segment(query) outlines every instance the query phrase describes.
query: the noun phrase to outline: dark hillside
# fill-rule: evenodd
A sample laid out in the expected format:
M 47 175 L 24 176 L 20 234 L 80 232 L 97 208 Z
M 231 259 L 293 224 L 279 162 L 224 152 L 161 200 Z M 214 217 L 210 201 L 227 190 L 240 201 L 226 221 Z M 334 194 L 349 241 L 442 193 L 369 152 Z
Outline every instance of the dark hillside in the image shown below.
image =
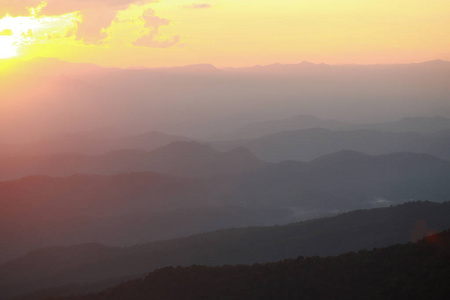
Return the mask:
M 131 300 L 172 299 L 244 299 L 248 300 L 295 299 L 448 299 L 450 292 L 450 230 L 429 237 L 414 244 L 397 245 L 382 249 L 343 254 L 339 256 L 322 258 L 316 257 L 306 258 L 300 257 L 296 259 L 262 265 L 213 267 L 195 266 L 180 268 L 170 267 L 154 271 L 142 279 L 127 282 L 102 292 L 84 296 L 59 299 L 82 300 L 117 300 L 127 299 Z

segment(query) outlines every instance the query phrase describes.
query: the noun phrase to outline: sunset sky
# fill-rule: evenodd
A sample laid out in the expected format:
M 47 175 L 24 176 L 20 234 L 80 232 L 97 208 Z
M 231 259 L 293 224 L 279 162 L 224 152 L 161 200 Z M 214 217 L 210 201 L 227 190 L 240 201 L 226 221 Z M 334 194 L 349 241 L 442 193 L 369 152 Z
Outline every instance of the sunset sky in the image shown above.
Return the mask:
M 203 63 L 210 63 L 219 67 L 279 63 L 295 63 L 305 60 L 317 63 L 341 64 L 346 63 L 370 64 L 377 63 L 405 63 L 439 59 L 450 60 L 450 0 L 338 0 L 206 0 L 202 1 L 168 0 L 155 1 L 135 0 L 30 0 L 0 0 L 0 58 L 13 58 L 53 57 L 72 62 L 86 62 L 106 66 L 128 67 L 133 66 L 157 67 Z

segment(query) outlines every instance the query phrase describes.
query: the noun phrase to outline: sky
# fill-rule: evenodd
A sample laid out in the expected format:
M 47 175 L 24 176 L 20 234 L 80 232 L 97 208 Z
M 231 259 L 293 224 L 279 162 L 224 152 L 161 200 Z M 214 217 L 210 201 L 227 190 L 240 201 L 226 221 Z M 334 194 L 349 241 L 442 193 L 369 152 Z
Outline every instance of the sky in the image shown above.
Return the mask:
M 52 57 L 71 62 L 93 63 L 104 66 L 121 67 L 164 67 L 203 63 L 209 63 L 221 67 L 237 67 L 278 63 L 295 63 L 306 61 L 317 63 L 344 64 L 410 63 L 438 59 L 450 60 L 450 1 L 446 0 L 281 0 L 159 0 L 45 0 L 0 0 L 0 59 L 14 58 L 29 59 L 36 57 Z

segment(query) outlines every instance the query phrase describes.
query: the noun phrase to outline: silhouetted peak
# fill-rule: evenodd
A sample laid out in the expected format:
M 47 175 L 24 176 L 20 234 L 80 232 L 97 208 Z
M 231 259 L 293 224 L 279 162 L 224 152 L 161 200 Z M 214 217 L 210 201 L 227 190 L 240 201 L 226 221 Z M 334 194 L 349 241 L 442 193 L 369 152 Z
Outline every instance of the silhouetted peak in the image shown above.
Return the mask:
M 300 66 L 316 66 L 316 64 L 306 61 L 303 61 L 298 64 Z

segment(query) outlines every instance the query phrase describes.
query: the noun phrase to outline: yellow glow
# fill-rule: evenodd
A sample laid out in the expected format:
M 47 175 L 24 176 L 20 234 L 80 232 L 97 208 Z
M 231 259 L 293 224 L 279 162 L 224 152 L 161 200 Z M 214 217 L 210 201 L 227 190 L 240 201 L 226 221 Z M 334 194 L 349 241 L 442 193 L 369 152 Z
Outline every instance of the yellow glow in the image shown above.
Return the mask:
M 122 1 L 131 4 L 115 8 L 109 22 L 102 23 L 104 36 L 97 43 L 88 43 L 78 36 L 80 26 L 103 16 L 102 7 L 107 1 L 48 0 L 48 7 L 44 4 L 30 9 L 27 17 L 6 17 L 0 20 L 0 30 L 11 29 L 13 36 L 0 36 L 0 57 L 10 57 L 16 54 L 24 58 L 43 57 L 54 57 L 73 62 L 88 62 L 108 66 L 137 66 L 158 67 L 209 62 L 218 66 L 243 66 L 276 63 L 296 63 L 304 60 L 329 63 L 401 63 L 416 62 L 440 58 L 450 60 L 450 0 L 380 0 L 376 1 L 346 0 L 224 0 L 186 1 L 175 0 L 147 1 Z M 156 30 L 147 24 L 142 15 L 148 10 L 152 10 L 154 17 L 153 22 L 164 21 Z M 45 10 L 51 6 L 50 1 L 68 9 L 57 11 L 63 15 L 44 15 L 57 12 Z M 149 35 L 153 40 L 138 46 L 136 41 Z M 205 8 L 195 8 L 191 3 L 209 3 Z
M 36 16 L 36 10 L 30 8 L 31 16 L 25 16 L 13 17 L 8 15 L 0 20 L 0 58 L 10 58 L 20 55 L 26 57 L 32 57 L 36 54 L 29 51 L 36 45 L 51 45 L 55 40 L 62 39 L 69 39 L 69 32 L 76 27 L 76 23 L 80 18 L 76 13 L 72 13 L 60 16 L 42 17 Z M 56 48 L 53 56 L 58 56 Z
M 26 40 L 31 38 L 33 30 L 37 29 L 39 24 L 35 22 L 33 22 L 31 18 L 18 17 L 16 18 L 10 16 L 6 16 L 6 17 L 0 20 L 0 32 L 2 32 L 2 36 L 0 36 L 0 58 L 9 58 L 14 57 L 18 55 L 18 51 L 21 46 Z

